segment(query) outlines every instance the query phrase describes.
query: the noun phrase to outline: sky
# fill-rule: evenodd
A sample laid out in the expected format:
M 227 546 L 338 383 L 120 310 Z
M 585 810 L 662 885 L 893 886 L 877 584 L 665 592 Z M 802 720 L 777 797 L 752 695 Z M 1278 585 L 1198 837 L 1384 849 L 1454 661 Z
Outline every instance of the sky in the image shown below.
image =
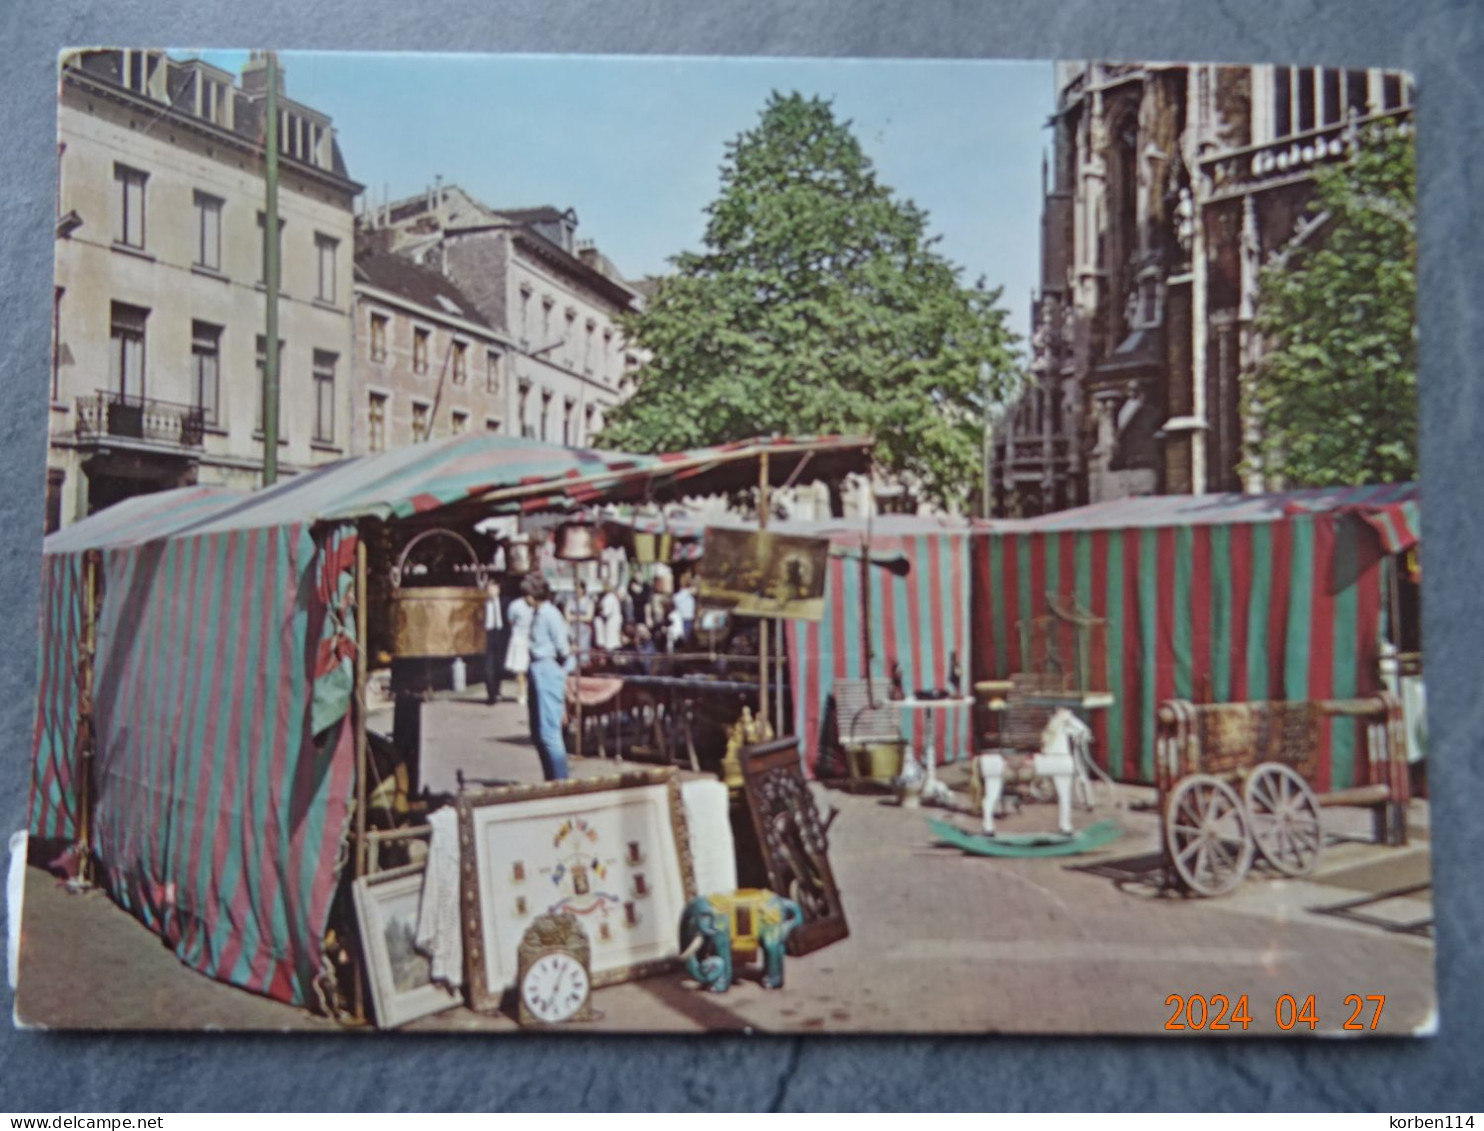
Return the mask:
M 928 211 L 929 231 L 942 237 L 939 248 L 972 282 L 982 275 L 990 287 L 1001 287 L 1012 330 L 1027 339 L 1031 291 L 1038 276 L 1041 167 L 1054 95 L 1051 63 L 956 61 L 314 53 L 282 53 L 287 97 L 331 115 L 349 172 L 376 202 L 418 194 L 440 176 L 496 210 L 549 204 L 576 209 L 579 240 L 592 239 L 629 279 L 666 272 L 671 255 L 701 248 L 706 206 L 716 196 L 726 143 L 755 125 L 771 91 L 798 91 L 832 100 L 838 120 L 848 120 L 882 182 Z M 247 51 L 185 51 L 237 72 Z

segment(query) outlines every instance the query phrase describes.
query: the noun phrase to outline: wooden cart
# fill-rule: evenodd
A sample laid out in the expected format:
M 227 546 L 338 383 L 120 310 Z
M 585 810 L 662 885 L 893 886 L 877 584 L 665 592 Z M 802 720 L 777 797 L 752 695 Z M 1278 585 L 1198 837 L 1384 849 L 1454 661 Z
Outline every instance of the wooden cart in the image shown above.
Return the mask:
M 1199 896 L 1228 894 L 1247 875 L 1257 857 L 1284 876 L 1303 876 L 1313 871 L 1323 846 L 1320 809 L 1334 804 L 1372 808 L 1376 842 L 1395 845 L 1406 843 L 1405 810 L 1409 795 L 1408 770 L 1400 701 L 1386 692 L 1373 698 L 1300 702 L 1258 702 L 1197 705 L 1184 700 L 1167 700 L 1157 709 L 1156 768 L 1165 884 Z M 1321 795 L 1314 790 L 1319 744 L 1327 720 L 1339 717 L 1361 720 L 1369 783 Z

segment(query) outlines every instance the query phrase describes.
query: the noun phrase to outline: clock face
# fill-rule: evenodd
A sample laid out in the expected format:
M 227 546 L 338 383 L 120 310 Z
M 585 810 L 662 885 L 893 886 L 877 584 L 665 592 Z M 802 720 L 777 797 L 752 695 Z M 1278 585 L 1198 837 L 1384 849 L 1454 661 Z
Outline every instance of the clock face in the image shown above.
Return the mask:
M 587 999 L 590 987 L 587 971 L 576 957 L 563 951 L 544 954 L 530 966 L 521 985 L 521 995 L 527 1010 L 539 1021 L 550 1024 L 568 1020 L 577 1013 Z

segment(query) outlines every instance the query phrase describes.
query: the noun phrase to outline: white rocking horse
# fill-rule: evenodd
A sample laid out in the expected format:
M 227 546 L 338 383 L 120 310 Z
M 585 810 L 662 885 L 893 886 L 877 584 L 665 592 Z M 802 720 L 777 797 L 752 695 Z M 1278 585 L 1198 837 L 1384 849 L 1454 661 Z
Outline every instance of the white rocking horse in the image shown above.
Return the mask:
M 1092 735 L 1091 729 L 1068 708 L 1057 708 L 1042 731 L 1040 752 L 1031 756 L 1033 774 L 1050 778 L 1054 784 L 1058 805 L 1058 831 L 1066 835 L 1073 834 L 1071 813 L 1076 772 L 1076 747 L 1088 742 Z M 1002 753 L 979 755 L 975 764 L 983 792 L 982 811 L 983 829 L 986 836 L 994 836 L 994 814 L 1003 790 L 1006 760 Z

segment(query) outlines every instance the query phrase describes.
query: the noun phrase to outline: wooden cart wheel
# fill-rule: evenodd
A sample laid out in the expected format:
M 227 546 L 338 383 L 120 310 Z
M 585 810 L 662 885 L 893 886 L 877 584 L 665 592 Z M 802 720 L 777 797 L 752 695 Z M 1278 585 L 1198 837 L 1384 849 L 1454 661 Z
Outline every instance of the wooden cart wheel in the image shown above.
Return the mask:
M 1254 851 L 1249 822 L 1241 799 L 1233 788 L 1218 778 L 1205 774 L 1193 774 L 1179 780 L 1169 799 L 1164 818 L 1167 857 L 1182 884 L 1196 894 L 1209 897 L 1225 894 L 1233 890 L 1250 869 Z
M 1258 765 L 1245 783 L 1244 798 L 1248 818 L 1257 852 L 1276 869 L 1288 876 L 1303 876 L 1312 872 L 1318 859 L 1322 838 L 1318 800 L 1305 779 L 1291 767 L 1282 763 L 1268 762 Z

